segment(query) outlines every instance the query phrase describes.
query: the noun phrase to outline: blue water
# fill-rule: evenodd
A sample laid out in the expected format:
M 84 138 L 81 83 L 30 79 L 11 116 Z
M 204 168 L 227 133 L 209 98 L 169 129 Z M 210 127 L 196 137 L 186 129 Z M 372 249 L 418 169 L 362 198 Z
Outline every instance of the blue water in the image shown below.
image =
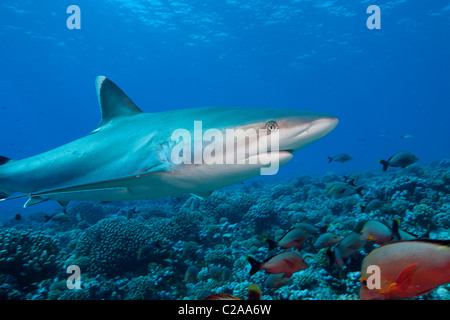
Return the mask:
M 69 30 L 66 25 L 68 4 L 57 1 L 13 1 L 0 5 L 1 29 L 0 85 L 2 93 L 0 127 L 0 154 L 16 159 L 45 151 L 80 137 L 89 132 L 98 124 L 100 115 L 95 93 L 94 78 L 103 74 L 115 81 L 146 113 L 172 109 L 211 106 L 285 107 L 332 113 L 340 118 L 340 124 L 332 134 L 297 153 L 290 165 L 279 172 L 321 173 L 350 167 L 350 163 L 328 165 L 326 156 L 346 152 L 352 155 L 351 169 L 371 169 L 379 166 L 377 161 L 403 149 L 413 152 L 424 162 L 450 157 L 447 140 L 449 135 L 450 71 L 450 3 L 443 1 L 377 1 L 381 9 L 381 30 L 369 30 L 366 26 L 368 1 L 173 1 L 79 1 L 73 2 L 81 8 L 81 30 Z M 401 135 L 412 135 L 413 139 L 401 139 Z
M 410 1 L 290 0 L 266 1 L 260 0 L 174 1 L 76 0 L 69 2 L 42 0 L 9 0 L 0 4 L 0 115 L 0 155 L 20 159 L 49 150 L 85 135 L 99 124 L 100 114 L 94 84 L 95 77 L 103 75 L 113 80 L 145 113 L 176 109 L 213 106 L 229 106 L 287 108 L 325 112 L 335 115 L 341 120 L 337 128 L 326 137 L 295 153 L 292 161 L 280 169 L 278 176 L 285 177 L 305 174 L 320 175 L 330 171 L 341 173 L 369 170 L 382 170 L 377 160 L 388 158 L 397 151 L 406 150 L 416 155 L 423 164 L 450 157 L 448 139 L 450 135 L 450 1 Z M 81 7 L 81 29 L 68 30 L 66 24 L 69 14 L 65 11 L 71 3 Z M 381 29 L 368 30 L 366 24 L 369 15 L 366 10 L 371 3 L 381 7 Z M 328 163 L 327 157 L 343 152 L 350 154 L 353 159 L 346 163 Z

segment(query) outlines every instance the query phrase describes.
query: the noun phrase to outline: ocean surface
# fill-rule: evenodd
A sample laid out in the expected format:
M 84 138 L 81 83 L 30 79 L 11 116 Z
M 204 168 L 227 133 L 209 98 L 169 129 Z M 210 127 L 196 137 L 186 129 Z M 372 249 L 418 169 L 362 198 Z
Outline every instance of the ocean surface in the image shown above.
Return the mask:
M 250 284 L 257 283 L 264 299 L 359 299 L 361 260 L 379 245 L 370 240 L 342 266 L 325 263 L 325 253 L 313 245 L 319 234 L 311 233 L 299 252 L 310 266 L 269 285 L 266 278 L 270 272 L 262 270 L 251 276 L 247 255 L 261 261 L 271 256 L 265 238 L 278 240 L 296 224 L 304 222 L 343 238 L 364 220 L 377 220 L 393 230 L 393 219 L 399 219 L 401 229 L 413 233 L 418 238 L 449 239 L 450 125 L 450 1 L 394 1 L 307 0 L 272 1 L 252 0 L 189 1 L 138 0 L 76 0 L 69 3 L 53 0 L 12 0 L 0 3 L 0 93 L 0 155 L 17 160 L 50 150 L 86 135 L 97 127 L 101 115 L 95 88 L 95 77 L 102 75 L 112 80 L 146 113 L 199 107 L 221 107 L 286 108 L 329 113 L 339 118 L 339 125 L 325 137 L 294 153 L 293 159 L 274 176 L 260 176 L 217 191 L 204 201 L 189 194 L 152 200 L 108 203 L 71 202 L 64 210 L 52 200 L 23 210 L 24 199 L 0 202 L 0 299 L 202 299 L 215 293 L 226 293 L 246 300 Z M 383 172 L 379 159 L 387 160 L 400 151 L 408 151 L 419 159 L 403 168 L 391 167 Z M 66 288 L 67 268 L 70 264 L 81 268 L 81 289 Z M 446 284 L 427 294 L 413 299 L 450 299 L 450 286 Z M 373 13 L 366 10 L 376 4 L 380 10 L 380 29 L 367 27 Z M 352 160 L 341 163 L 327 159 L 343 153 L 350 155 Z M 373 211 L 364 209 L 375 198 L 381 202 Z M 334 192 L 331 183 L 345 183 L 343 191 Z M 67 8 L 74 4 L 81 10 L 78 16 Z M 165 123 L 153 123 L 156 129 Z M 76 21 L 80 28 L 71 28 Z

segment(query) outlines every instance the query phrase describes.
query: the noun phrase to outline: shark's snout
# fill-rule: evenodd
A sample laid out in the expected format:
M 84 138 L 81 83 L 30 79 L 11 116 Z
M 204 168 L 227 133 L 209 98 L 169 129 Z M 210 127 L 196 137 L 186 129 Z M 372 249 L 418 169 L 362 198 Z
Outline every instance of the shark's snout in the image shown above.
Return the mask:
M 330 133 L 337 125 L 339 121 L 336 117 L 326 114 L 314 117 L 307 120 L 300 118 L 293 118 L 290 123 L 289 127 L 290 127 L 283 139 L 281 139 L 280 144 L 282 150 L 296 151 L 316 141 Z
M 334 117 L 329 117 L 325 118 L 320 118 L 312 122 L 308 128 L 307 131 L 308 134 L 315 137 L 320 138 L 326 135 L 332 131 L 337 125 L 339 121 L 338 118 Z

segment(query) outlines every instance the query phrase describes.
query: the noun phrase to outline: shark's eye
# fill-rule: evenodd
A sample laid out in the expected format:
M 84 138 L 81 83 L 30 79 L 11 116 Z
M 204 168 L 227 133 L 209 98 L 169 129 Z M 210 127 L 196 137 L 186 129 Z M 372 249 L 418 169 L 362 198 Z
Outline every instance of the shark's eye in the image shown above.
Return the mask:
M 278 130 L 278 126 L 276 122 L 274 121 L 270 121 L 266 123 L 266 129 L 268 134 L 269 134 Z

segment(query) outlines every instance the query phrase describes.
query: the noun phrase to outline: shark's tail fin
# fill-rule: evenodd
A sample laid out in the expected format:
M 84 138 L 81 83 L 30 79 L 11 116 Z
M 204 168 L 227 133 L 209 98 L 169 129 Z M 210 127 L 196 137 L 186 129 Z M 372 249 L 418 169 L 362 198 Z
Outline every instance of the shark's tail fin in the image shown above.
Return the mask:
M 2 189 L 1 184 L 0 186 L 0 201 L 4 200 L 14 193 L 15 192 L 11 192 Z M 11 159 L 3 156 L 0 156 L 0 167 L 3 165 L 12 161 Z
M 9 158 L 2 156 L 0 156 L 0 166 L 5 164 L 11 161 L 14 161 Z
M 7 198 L 13 194 L 14 193 L 8 193 L 10 192 L 2 191 L 0 188 L 0 201 L 7 200 Z

